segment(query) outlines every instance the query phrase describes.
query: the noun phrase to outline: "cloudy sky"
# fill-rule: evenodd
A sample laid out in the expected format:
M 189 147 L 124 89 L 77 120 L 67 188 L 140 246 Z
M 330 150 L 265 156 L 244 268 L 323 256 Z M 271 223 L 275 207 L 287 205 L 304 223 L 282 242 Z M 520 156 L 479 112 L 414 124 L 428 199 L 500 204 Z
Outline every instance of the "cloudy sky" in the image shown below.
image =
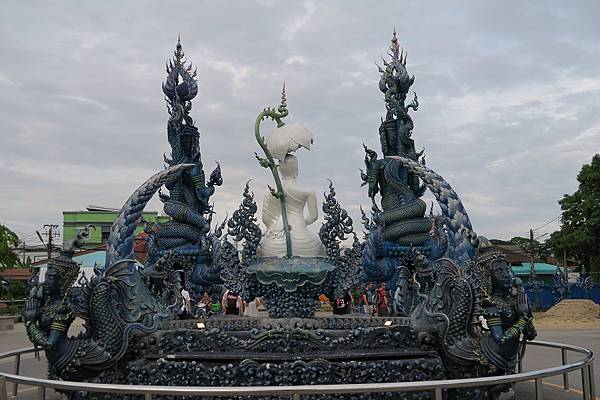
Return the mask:
M 299 153 L 302 182 L 320 194 L 326 189 L 326 177 L 334 181 L 342 205 L 358 219 L 360 205 L 370 204 L 359 177 L 363 157 L 362 142 L 378 150 L 378 124 L 385 111 L 375 63 L 386 52 L 394 26 L 402 46 L 408 50 L 408 71 L 416 76 L 414 87 L 422 106 L 413 115 L 416 146 L 426 148 L 428 166 L 444 176 L 460 195 L 478 234 L 506 239 L 544 224 L 561 213 L 556 200 L 577 189 L 576 173 L 600 148 L 600 2 L 454 2 L 393 2 L 289 2 L 267 1 L 213 2 L 28 2 L 3 2 L 0 29 L 0 221 L 28 240 L 45 223 L 62 223 L 62 210 L 84 209 L 88 204 L 119 207 L 142 181 L 163 167 L 162 154 L 169 151 L 165 130 L 167 116 L 161 90 L 165 60 L 171 56 L 179 32 L 187 58 L 198 67 L 199 94 L 191 112 L 201 132 L 203 160 L 209 172 L 217 159 L 222 165 L 225 182 L 214 198 L 219 217 L 237 208 L 244 182 L 251 177 L 258 198 L 262 198 L 269 177 L 252 156 L 258 148 L 253 136 L 254 118 L 263 107 L 278 104 L 282 81 L 287 81 L 290 122 L 304 123 L 315 133 L 314 150 Z M 555 222 L 539 230 L 540 234 L 559 226 Z M 154 199 L 148 209 L 160 209 L 160 202 Z

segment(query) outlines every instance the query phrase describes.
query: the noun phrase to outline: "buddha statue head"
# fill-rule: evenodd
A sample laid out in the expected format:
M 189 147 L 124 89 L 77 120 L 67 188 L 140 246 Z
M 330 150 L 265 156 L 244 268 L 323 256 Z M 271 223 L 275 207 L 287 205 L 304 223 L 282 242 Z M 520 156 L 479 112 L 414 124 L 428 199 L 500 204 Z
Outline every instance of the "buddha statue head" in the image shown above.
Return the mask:
M 287 154 L 283 160 L 279 164 L 278 169 L 283 179 L 293 179 L 297 178 L 298 174 L 298 161 L 296 157 L 291 154 Z

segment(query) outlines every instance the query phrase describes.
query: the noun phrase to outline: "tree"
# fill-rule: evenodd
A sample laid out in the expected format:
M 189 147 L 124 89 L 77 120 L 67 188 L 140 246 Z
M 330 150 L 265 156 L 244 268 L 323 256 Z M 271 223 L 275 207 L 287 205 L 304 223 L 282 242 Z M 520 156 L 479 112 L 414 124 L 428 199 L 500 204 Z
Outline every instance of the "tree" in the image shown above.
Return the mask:
M 570 195 L 566 194 L 559 202 L 562 210 L 562 223 L 560 231 L 554 232 L 549 239 L 548 243 L 555 254 L 562 254 L 565 249 L 570 258 L 574 258 L 589 271 L 600 271 L 600 154 L 596 154 L 593 158 L 591 163 L 583 166 L 577 177 L 579 184 L 578 190 Z
M 516 245 L 520 247 L 523 251 L 523 252 L 530 256 L 531 250 L 531 244 L 529 238 L 521 237 L 514 237 L 507 241 L 498 239 L 491 239 L 490 242 L 496 245 Z M 541 242 L 534 239 L 533 244 L 535 256 L 535 259 L 539 261 L 547 262 L 548 257 L 551 255 L 549 247 L 547 242 Z
M 547 262 L 547 260 L 550 255 L 550 253 L 547 242 L 541 242 L 535 239 L 533 241 L 533 247 L 536 260 L 542 260 L 543 262 Z M 524 249 L 529 255 L 531 252 L 531 239 L 523 237 L 512 237 L 509 242 L 512 244 L 517 245 Z
M 11 268 L 19 264 L 19 259 L 18 255 L 15 251 L 19 244 L 19 240 L 17 235 L 8 228 L 0 224 L 0 270 L 7 268 Z

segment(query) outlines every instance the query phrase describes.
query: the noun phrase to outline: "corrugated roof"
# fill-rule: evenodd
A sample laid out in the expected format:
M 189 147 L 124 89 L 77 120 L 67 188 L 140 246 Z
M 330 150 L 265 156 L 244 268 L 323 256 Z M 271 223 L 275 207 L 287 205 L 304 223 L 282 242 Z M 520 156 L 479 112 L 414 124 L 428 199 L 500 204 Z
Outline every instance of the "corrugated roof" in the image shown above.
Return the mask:
M 554 274 L 559 267 L 555 265 L 544 263 L 534 263 L 535 273 L 542 275 L 550 275 Z M 531 271 L 531 263 L 524 263 L 520 266 L 511 266 L 512 270 L 515 275 L 529 275 Z

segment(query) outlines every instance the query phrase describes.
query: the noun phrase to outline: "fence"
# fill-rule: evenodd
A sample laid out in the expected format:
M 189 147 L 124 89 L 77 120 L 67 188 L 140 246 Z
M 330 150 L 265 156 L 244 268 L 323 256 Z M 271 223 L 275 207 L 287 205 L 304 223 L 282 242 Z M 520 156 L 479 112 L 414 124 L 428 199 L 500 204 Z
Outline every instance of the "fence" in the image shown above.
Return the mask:
M 580 275 L 575 282 L 568 282 L 560 269 L 554 275 L 554 279 L 549 282 L 544 282 L 534 277 L 528 281 L 524 282 L 524 287 L 535 310 L 547 310 L 559 302 L 566 299 L 589 299 L 600 305 L 600 285 L 592 279 L 590 275 Z
M 562 375 L 564 389 L 569 390 L 569 372 L 580 371 L 583 385 L 582 400 L 595 400 L 595 392 L 593 362 L 594 356 L 592 351 L 578 346 L 539 341 L 532 341 L 529 345 L 557 349 L 561 351 L 561 365 L 539 370 L 523 372 L 519 362 L 519 373 L 507 375 L 478 378 L 411 382 L 391 383 L 279 386 L 221 387 L 150 386 L 136 385 L 99 384 L 41 379 L 20 375 L 21 355 L 33 352 L 33 348 L 22 349 L 0 354 L 0 360 L 14 357 L 14 374 L 0 373 L 0 400 L 8 399 L 7 382 L 13 382 L 13 395 L 18 396 L 18 385 L 36 386 L 38 399 L 44 399 L 47 388 L 75 391 L 83 391 L 105 393 L 144 395 L 145 400 L 151 400 L 154 395 L 191 396 L 263 396 L 273 395 L 277 396 L 288 395 L 294 400 L 300 400 L 302 395 L 367 393 L 378 392 L 431 392 L 435 400 L 443 400 L 445 391 L 452 389 L 507 384 L 525 381 L 535 381 L 536 400 L 543 400 L 543 378 Z M 583 359 L 568 364 L 568 351 L 584 355 Z
M 19 316 L 23 314 L 25 307 L 26 300 L 22 299 L 20 300 L 11 299 L 7 300 L 0 300 L 0 315 L 12 315 Z

